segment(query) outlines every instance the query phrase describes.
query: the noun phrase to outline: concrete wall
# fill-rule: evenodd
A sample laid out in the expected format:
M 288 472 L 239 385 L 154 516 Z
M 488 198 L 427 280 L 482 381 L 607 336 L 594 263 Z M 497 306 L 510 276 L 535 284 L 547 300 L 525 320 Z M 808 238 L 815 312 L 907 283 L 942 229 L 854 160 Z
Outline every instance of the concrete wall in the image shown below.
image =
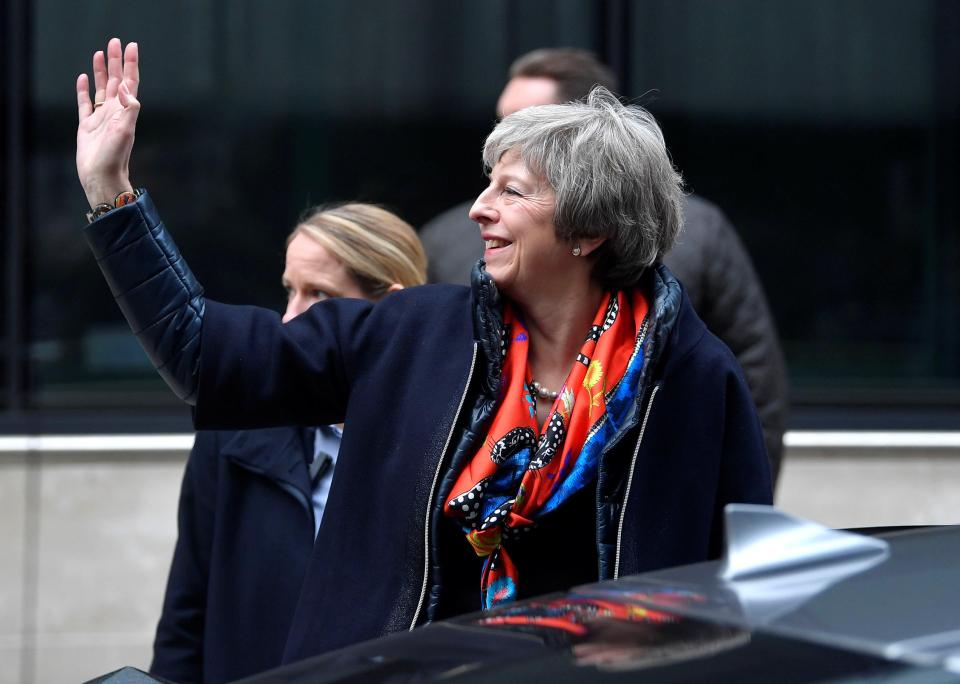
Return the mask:
M 960 449 L 894 449 L 838 448 L 788 449 L 776 497 L 776 505 L 784 510 L 832 527 L 862 527 L 895 525 L 960 524 Z
M 176 531 L 176 504 L 186 449 L 168 445 L 163 451 L 59 451 L 54 447 L 0 450 L 0 684 L 62 682 L 81 682 L 124 665 L 147 668 Z M 960 448 L 870 448 L 789 446 L 776 501 L 784 510 L 837 527 L 960 522 Z
M 147 454 L 0 454 L 0 683 L 82 682 L 128 663 L 146 670 L 149 664 L 154 628 L 157 620 L 176 533 L 176 504 L 186 452 Z

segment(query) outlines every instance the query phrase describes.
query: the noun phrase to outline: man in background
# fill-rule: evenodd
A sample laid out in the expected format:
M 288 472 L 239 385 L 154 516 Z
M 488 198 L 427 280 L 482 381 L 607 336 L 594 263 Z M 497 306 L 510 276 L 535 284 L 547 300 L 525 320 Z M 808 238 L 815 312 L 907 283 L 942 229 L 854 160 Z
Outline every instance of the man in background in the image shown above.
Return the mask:
M 764 293 L 749 256 L 733 226 L 717 206 L 691 194 L 684 201 L 684 227 L 677 245 L 663 260 L 683 284 L 694 307 L 709 329 L 731 348 L 742 367 L 761 420 L 775 486 L 782 456 L 782 442 L 788 407 L 788 388 L 785 365 L 775 326 Z M 499 118 L 529 106 L 559 103 L 584 98 L 596 84 L 619 93 L 617 77 L 590 52 L 569 48 L 537 49 L 516 59 L 509 69 L 509 80 L 496 103 Z M 472 199 L 447 210 L 423 226 L 419 234 L 429 257 L 429 281 L 468 284 L 472 266 L 482 256 L 484 247 L 477 226 L 467 217 Z

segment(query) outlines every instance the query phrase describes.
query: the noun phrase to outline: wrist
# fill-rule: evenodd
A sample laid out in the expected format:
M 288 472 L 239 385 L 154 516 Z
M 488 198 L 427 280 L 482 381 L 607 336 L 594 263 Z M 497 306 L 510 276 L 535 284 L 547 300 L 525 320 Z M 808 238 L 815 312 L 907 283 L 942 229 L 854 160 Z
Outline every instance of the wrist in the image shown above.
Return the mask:
M 99 181 L 83 184 L 85 194 L 91 209 L 102 204 L 114 204 L 115 198 L 122 193 L 127 192 L 132 192 L 133 188 L 128 178 L 120 178 L 107 181 Z
M 117 208 L 123 207 L 136 201 L 140 194 L 138 190 L 131 190 L 127 191 L 122 191 L 117 195 L 112 202 L 98 203 L 92 206 L 91 211 L 86 213 L 86 217 L 88 224 L 93 222 Z

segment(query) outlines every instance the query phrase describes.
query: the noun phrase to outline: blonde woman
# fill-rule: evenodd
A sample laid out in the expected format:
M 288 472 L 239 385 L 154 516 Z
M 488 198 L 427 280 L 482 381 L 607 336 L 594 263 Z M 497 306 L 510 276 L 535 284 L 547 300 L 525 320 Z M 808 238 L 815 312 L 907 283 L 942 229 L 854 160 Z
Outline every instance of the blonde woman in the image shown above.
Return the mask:
M 314 428 L 281 427 L 256 430 L 199 432 L 185 471 L 179 507 L 179 534 L 156 638 L 152 672 L 181 683 L 230 681 L 279 665 L 302 582 L 329 492 L 341 438 L 339 425 Z M 426 282 L 426 258 L 418 237 L 408 223 L 377 206 L 356 203 L 308 211 L 287 239 L 282 283 L 288 294 L 283 322 L 293 319 L 318 301 L 339 296 L 379 301 L 392 292 Z

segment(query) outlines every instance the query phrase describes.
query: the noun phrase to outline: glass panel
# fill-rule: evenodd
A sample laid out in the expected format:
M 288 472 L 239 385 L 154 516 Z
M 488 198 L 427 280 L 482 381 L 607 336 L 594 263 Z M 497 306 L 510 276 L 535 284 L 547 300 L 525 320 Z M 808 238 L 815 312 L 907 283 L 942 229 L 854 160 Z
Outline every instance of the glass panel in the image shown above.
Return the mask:
M 190 3 L 108 2 L 68 5 L 50 0 L 34 2 L 33 32 L 36 84 L 32 93 L 29 186 L 36 226 L 31 228 L 30 350 L 33 406 L 175 406 L 127 330 L 79 234 L 85 204 L 73 169 L 73 139 L 76 122 L 71 86 L 78 72 L 89 69 L 89 55 L 113 34 L 139 41 L 142 57 L 142 109 L 132 167 L 134 183 L 148 188 L 191 265 L 212 298 L 282 308 L 283 242 L 299 214 L 312 204 L 351 198 L 385 204 L 417 226 L 449 206 L 475 195 L 483 183 L 479 151 L 493 121 L 495 103 L 513 53 L 548 42 L 586 45 L 599 21 L 599 10 L 591 0 L 517 3 L 504 0 L 460 4 L 441 0 L 323 2 L 208 1 Z
M 510 60 L 535 46 L 574 45 L 606 54 L 616 46 L 614 17 L 625 15 L 627 94 L 650 107 L 663 122 L 671 152 L 693 190 L 726 210 L 751 250 L 781 330 L 800 402 L 856 401 L 904 404 L 956 402 L 960 394 L 958 248 L 957 48 L 951 47 L 958 11 L 950 2 L 873 0 L 816 3 L 754 0 L 604 3 L 587 0 L 461 3 L 438 0 L 268 3 L 264 0 L 206 0 L 194 3 L 110 2 L 67 4 L 38 0 L 31 5 L 31 85 L 26 188 L 30 212 L 27 304 L 31 403 L 34 407 L 175 406 L 126 331 L 79 234 L 85 206 L 73 167 L 74 106 L 71 84 L 109 32 L 140 42 L 143 58 L 143 110 L 133 162 L 134 182 L 148 188 L 211 298 L 281 307 L 282 242 L 299 214 L 311 204 L 341 199 L 380 201 L 418 226 L 442 210 L 476 194 L 483 182 L 478 155 Z
M 956 215 L 957 199 L 945 179 L 955 177 L 959 159 L 943 159 L 944 137 L 956 139 L 957 115 L 938 121 L 936 114 L 945 95 L 937 86 L 944 67 L 956 77 L 957 65 L 938 62 L 938 45 L 948 37 L 937 31 L 942 7 L 938 3 L 859 0 L 832 3 L 697 0 L 681 3 L 655 0 L 635 5 L 629 94 L 649 93 L 644 99 L 664 124 L 668 144 L 691 189 L 722 206 L 742 234 L 763 281 L 780 329 L 792 373 L 796 401 L 803 402 L 844 401 L 903 404 L 954 401 L 960 398 L 960 348 L 956 345 L 957 305 L 955 226 L 944 223 L 944 210 Z M 948 195 L 950 207 L 936 208 Z

